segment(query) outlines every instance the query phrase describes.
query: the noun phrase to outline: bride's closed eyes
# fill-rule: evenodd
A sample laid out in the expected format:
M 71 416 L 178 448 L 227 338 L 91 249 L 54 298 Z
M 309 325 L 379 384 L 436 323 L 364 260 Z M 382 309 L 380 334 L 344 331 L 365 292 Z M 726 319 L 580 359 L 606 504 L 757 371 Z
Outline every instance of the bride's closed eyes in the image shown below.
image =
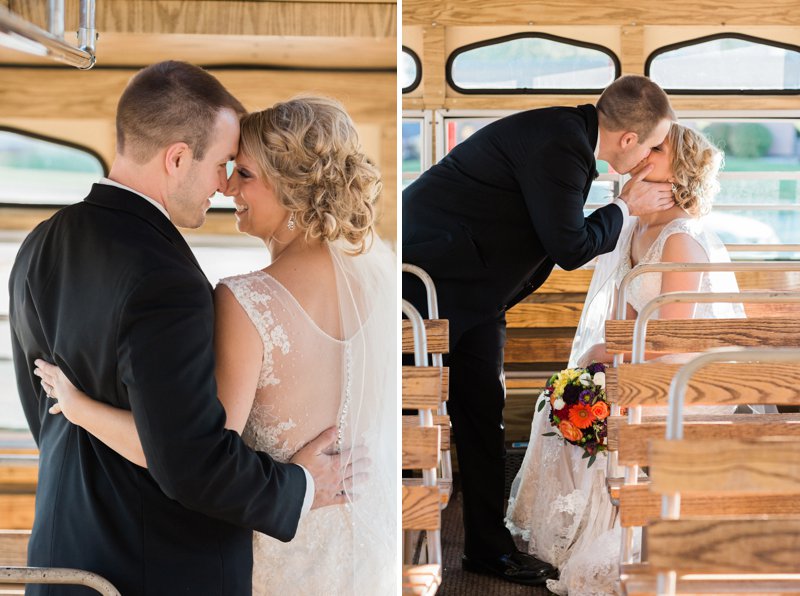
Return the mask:
M 254 177 L 249 171 L 242 167 L 237 167 L 236 170 L 237 173 L 241 178 L 246 180 Z

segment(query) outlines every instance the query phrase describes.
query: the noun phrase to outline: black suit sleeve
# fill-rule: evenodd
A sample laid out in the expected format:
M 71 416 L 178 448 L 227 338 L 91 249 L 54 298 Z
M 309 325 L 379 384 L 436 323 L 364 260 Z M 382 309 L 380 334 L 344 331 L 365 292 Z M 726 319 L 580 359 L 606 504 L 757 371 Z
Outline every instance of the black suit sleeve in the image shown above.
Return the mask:
M 213 347 L 213 301 L 205 280 L 184 270 L 167 269 L 154 272 L 137 285 L 124 306 L 117 344 L 120 377 L 126 388 L 150 473 L 167 496 L 196 511 L 288 541 L 295 535 L 306 490 L 305 474 L 299 466 L 275 462 L 268 455 L 251 451 L 234 431 L 224 429 L 225 412 L 216 395 Z
M 38 378 L 33 375 L 33 361 L 28 361 L 12 325 L 11 335 L 12 355 L 17 383 L 17 387 L 23 411 L 35 442 L 39 446 L 41 429 L 41 418 L 47 414 L 41 412 L 43 404 L 40 403 L 40 395 L 44 393 Z
M 553 261 L 565 270 L 572 270 L 586 263 L 596 256 L 613 250 L 623 224 L 622 212 L 618 206 L 609 205 L 597 210 L 587 217 L 583 214 L 584 190 L 592 176 L 591 165 L 581 152 L 562 139 L 552 143 L 539 153 L 539 163 L 527 163 L 519 165 L 517 175 L 525 202 L 536 232 L 548 255 Z

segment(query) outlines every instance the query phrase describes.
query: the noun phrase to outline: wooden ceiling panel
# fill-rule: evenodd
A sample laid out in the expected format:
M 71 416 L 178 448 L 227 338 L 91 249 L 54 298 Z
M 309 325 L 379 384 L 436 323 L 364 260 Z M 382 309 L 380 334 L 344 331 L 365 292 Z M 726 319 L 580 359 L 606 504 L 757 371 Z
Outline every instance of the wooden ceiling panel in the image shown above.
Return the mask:
M 800 24 L 800 11 L 796 0 L 738 0 L 734 2 L 698 2 L 694 0 L 638 0 L 634 2 L 621 2 L 617 0 L 597 0 L 590 2 L 583 0 L 494 0 L 490 2 L 483 0 L 403 0 L 403 25 L 448 25 L 587 25 L 679 25 L 793 25 Z
M 103 0 L 97 3 L 96 26 L 99 32 L 146 33 L 293 36 L 354 37 L 396 38 L 397 21 L 397 2 L 381 1 L 368 2 L 360 1 L 340 2 L 213 0 Z M 0 3 L 27 20 L 44 28 L 46 23 L 47 2 L 38 0 L 0 0 Z M 65 29 L 77 31 L 79 0 L 65 0 Z

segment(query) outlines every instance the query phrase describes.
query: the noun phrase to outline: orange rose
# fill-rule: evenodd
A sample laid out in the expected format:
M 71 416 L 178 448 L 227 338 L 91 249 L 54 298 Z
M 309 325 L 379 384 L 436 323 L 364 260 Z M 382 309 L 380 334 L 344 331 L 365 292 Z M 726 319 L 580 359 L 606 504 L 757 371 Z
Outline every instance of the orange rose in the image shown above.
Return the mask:
M 579 441 L 583 436 L 582 432 L 577 428 L 573 424 L 567 420 L 562 420 L 559 425 L 559 429 L 562 434 L 564 438 L 570 441 L 575 442 Z
M 609 413 L 608 405 L 603 401 L 599 401 L 591 407 L 591 411 L 595 418 L 599 420 L 603 420 L 608 417 Z
M 570 408 L 569 417 L 569 421 L 575 426 L 580 429 L 588 428 L 596 419 L 591 407 L 587 404 L 575 404 Z

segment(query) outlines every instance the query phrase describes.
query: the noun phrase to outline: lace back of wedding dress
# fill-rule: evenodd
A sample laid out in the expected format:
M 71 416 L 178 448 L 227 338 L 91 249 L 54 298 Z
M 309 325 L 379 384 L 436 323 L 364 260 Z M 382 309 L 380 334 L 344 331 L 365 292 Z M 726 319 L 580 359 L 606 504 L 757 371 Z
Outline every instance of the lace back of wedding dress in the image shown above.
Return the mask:
M 395 366 L 381 357 L 394 348 L 394 258 L 378 240 L 370 253 L 356 257 L 348 255 L 346 246 L 330 245 L 337 284 L 337 295 L 330 298 L 339 304 L 341 337 L 332 337 L 319 328 L 285 287 L 263 270 L 226 279 L 219 282 L 229 287 L 259 333 L 264 349 L 263 358 L 254 403 L 242 436 L 248 444 L 282 462 L 289 461 L 296 451 L 329 427 L 337 427 L 336 450 L 345 454 L 344 468 L 348 462 L 351 446 L 367 445 L 371 462 L 369 470 L 353 470 L 368 473 L 368 479 L 355 483 L 345 505 L 314 509 L 302 518 L 296 536 L 289 544 L 255 533 L 253 591 L 254 595 L 318 594 L 355 595 L 381 590 L 389 594 L 397 585 L 394 511 L 396 499 L 392 476 L 396 450 L 394 414 Z

